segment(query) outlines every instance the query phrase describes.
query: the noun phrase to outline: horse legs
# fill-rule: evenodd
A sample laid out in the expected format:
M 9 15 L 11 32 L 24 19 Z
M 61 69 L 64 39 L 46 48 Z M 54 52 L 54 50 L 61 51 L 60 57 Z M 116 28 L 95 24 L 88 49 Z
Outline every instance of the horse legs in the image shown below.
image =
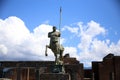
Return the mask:
M 64 48 L 61 44 L 60 46 L 60 51 L 59 49 L 60 53 L 60 59 L 62 62 L 63 58 L 63 54 Z
M 49 48 L 49 45 L 46 45 L 45 54 L 45 56 L 48 56 L 47 52 L 47 48 Z
M 62 62 L 63 56 L 63 50 L 60 50 L 60 56 L 59 57 Z

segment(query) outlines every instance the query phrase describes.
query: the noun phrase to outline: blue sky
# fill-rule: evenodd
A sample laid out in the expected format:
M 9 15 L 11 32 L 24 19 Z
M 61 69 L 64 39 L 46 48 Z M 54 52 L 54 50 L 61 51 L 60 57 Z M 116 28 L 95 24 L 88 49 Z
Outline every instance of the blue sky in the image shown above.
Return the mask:
M 16 16 L 23 20 L 25 23 L 25 24 L 30 30 L 31 31 L 37 26 L 41 23 L 44 23 L 45 21 L 49 21 L 49 24 L 57 26 L 59 25 L 59 9 L 61 5 L 62 7 L 62 26 L 71 24 L 77 22 L 81 21 L 85 23 L 90 22 L 88 21 L 93 20 L 99 23 L 106 28 L 112 31 L 110 32 L 113 33 L 117 31 L 115 30 L 118 30 L 120 25 L 120 15 L 119 17 L 120 11 L 119 12 L 120 8 L 118 1 L 117 3 L 117 0 L 74 0 L 76 1 L 70 0 L 63 0 L 65 1 L 59 0 L 46 0 L 42 1 L 36 0 L 35 1 L 31 0 L 1 0 L 1 11 L 0 18 L 4 19 L 10 16 Z M 120 38 L 117 37 L 117 39 L 113 41 L 115 41 Z M 119 31 L 116 32 L 119 34 L 120 34 Z M 111 34 L 111 35 L 116 36 L 116 35 Z
M 102 46 L 101 45 L 106 46 L 109 51 L 107 52 L 111 52 L 120 55 L 120 53 L 116 52 L 120 50 L 118 47 L 119 47 L 120 33 L 120 8 L 120 4 L 119 0 L 0 0 L 0 19 L 4 21 L 7 19 L 12 20 L 14 24 L 14 20 L 21 21 L 23 21 L 25 25 L 24 26 L 28 29 L 25 31 L 29 31 L 30 34 L 35 34 L 40 33 L 36 30 L 41 31 L 40 25 L 41 26 L 47 25 L 48 27 L 54 25 L 58 27 L 59 29 L 59 22 L 60 13 L 59 11 L 61 5 L 62 9 L 62 16 L 61 31 L 62 37 L 61 35 L 62 44 L 66 47 L 66 51 L 70 49 L 74 52 L 70 54 L 77 57 L 79 58 L 77 59 L 86 64 L 84 65 L 87 66 L 91 66 L 87 63 L 90 63 L 90 61 L 97 60 L 102 60 L 100 59 L 109 53 L 105 52 L 102 53 L 95 51 L 99 48 L 93 48 L 95 43 L 97 44 L 101 43 L 98 51 L 101 51 Z M 9 48 L 6 43 L 5 43 L 1 40 L 0 44 L 2 44 L 2 47 L 7 47 L 8 51 L 6 54 L 9 52 Z M 87 59 L 85 59 L 89 57 L 85 57 L 86 55 L 89 56 L 94 56 L 92 55 L 97 54 L 93 60 L 91 58 Z M 90 40 L 85 43 L 85 39 Z M 82 46 L 87 45 L 89 46 L 84 46 L 88 48 L 87 49 Z M 16 18 L 8 18 L 11 17 L 13 16 Z M 92 31 L 91 30 L 91 29 L 97 29 Z M 22 42 L 19 46 L 23 45 Z M 93 52 L 94 54 L 88 54 Z M 91 25 L 95 26 L 96 27 L 92 27 Z M 84 37 L 87 35 L 89 37 Z M 113 47 L 115 49 L 112 51 Z M 77 55 L 73 55 L 74 53 Z M 40 36 L 43 34 L 41 33 L 42 34 L 38 36 Z M 24 51 L 21 52 L 25 53 Z M 4 57 L 6 58 L 5 54 Z M 4 49 L 2 48 L 0 48 L 0 49 Z M 79 26 L 81 25 L 82 27 Z M 46 32 L 47 34 L 47 29 Z

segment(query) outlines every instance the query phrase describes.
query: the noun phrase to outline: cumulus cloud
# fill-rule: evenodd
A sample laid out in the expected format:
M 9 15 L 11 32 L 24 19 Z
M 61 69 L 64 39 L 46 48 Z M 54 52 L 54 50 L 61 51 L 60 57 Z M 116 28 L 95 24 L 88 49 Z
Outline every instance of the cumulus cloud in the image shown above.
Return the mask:
M 0 45 L 0 55 L 6 55 L 7 51 L 7 47 L 5 45 L 1 44 Z
M 77 50 L 75 47 L 65 47 L 65 49 L 64 53 L 69 53 L 71 57 L 75 57 L 78 61 L 79 59 L 79 58 Z
M 26 26 L 24 22 L 20 19 L 14 16 L 11 16 L 4 20 L 0 19 L 0 56 L 0 60 L 54 60 L 54 56 L 50 49 L 48 49 L 48 57 L 45 57 L 45 45 L 48 44 L 49 44 L 49 39 L 47 36 L 49 31 L 50 32 L 52 30 L 52 26 L 47 24 L 41 24 L 34 29 L 33 32 L 30 32 L 28 28 Z M 75 46 L 70 45 L 68 46 L 64 46 L 65 48 L 64 54 L 67 53 L 69 53 L 71 57 L 75 57 L 86 66 L 90 66 L 91 65 L 91 61 L 96 61 L 100 60 L 109 53 L 113 53 L 116 55 L 120 55 L 120 40 L 116 43 L 110 41 L 110 39 L 105 39 L 103 40 L 97 37 L 102 36 L 106 36 L 106 31 L 108 36 L 109 30 L 107 33 L 107 30 L 98 23 L 94 21 L 91 21 L 86 24 L 83 24 L 83 22 L 79 22 L 74 24 L 70 26 L 64 26 L 61 31 L 63 35 L 65 30 L 66 34 L 68 32 L 77 36 L 73 36 L 71 40 L 71 38 L 67 39 L 68 37 L 61 38 L 61 44 L 66 44 L 65 41 L 72 43 Z M 70 35 L 66 35 L 70 37 L 72 36 Z
M 102 36 L 102 37 L 106 36 L 107 30 L 98 23 L 94 21 L 92 21 L 88 22 L 85 26 L 83 23 L 84 22 L 79 22 L 71 26 L 67 26 L 66 28 L 66 25 L 63 29 L 65 32 L 65 30 L 75 34 L 79 36 L 75 36 L 78 38 L 79 38 L 79 42 L 77 43 L 76 47 L 72 47 L 75 49 L 73 50 L 77 50 L 76 52 L 78 53 L 74 55 L 80 60 L 80 61 L 84 63 L 85 66 L 91 66 L 91 62 L 94 61 L 101 61 L 103 57 L 110 53 L 112 53 L 116 55 L 120 55 L 119 51 L 120 52 L 119 46 L 120 48 L 120 40 L 118 40 L 118 41 L 115 45 L 115 43 L 110 41 L 110 39 L 101 40 L 97 37 Z M 68 51 L 71 50 L 70 46 L 69 48 L 68 46 Z M 76 37 L 75 39 L 74 37 L 74 43 L 75 41 Z M 77 29 L 76 30 L 76 31 L 73 30 Z M 73 54 L 75 53 L 74 51 Z
M 62 31 L 68 30 L 69 31 L 72 33 L 78 34 L 76 33 L 78 33 L 78 29 L 80 28 L 76 27 L 72 27 L 74 28 L 68 26 L 64 26 L 62 29 Z
M 32 31 L 34 32 L 30 32 L 22 20 L 14 16 L 13 16 L 11 17 L 10 17 L 4 20 L 0 19 L 0 37 L 1 35 L 0 40 L 0 54 L 5 54 L 7 55 L 2 55 L 0 56 L 0 60 L 3 60 L 4 57 L 4 60 L 42 60 L 40 59 L 45 60 L 54 60 L 53 55 L 53 53 L 49 50 L 48 50 L 50 54 L 48 55 L 51 56 L 46 58 L 44 54 L 45 49 L 45 45 L 48 44 L 49 44 L 49 39 L 47 37 L 48 32 L 51 31 L 52 27 L 52 26 L 44 24 L 42 24 L 37 27 Z
M 91 47 L 92 42 L 95 42 L 92 40 L 96 38 L 95 37 L 101 34 L 105 34 L 105 29 L 102 27 L 97 23 L 93 21 L 90 22 L 84 27 L 80 25 L 82 24 L 78 23 L 78 24 L 80 28 L 80 43 L 78 44 L 78 48 L 81 49 L 82 52 L 84 52 L 84 54 L 90 54 L 88 53 L 89 51 L 89 50 Z

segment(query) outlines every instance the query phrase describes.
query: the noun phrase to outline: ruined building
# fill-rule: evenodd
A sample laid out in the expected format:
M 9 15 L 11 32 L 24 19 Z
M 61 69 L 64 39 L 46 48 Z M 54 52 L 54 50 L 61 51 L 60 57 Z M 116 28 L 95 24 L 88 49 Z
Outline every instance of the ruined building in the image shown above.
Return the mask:
M 92 64 L 92 68 L 88 69 L 84 69 L 83 66 L 84 65 L 75 59 L 77 58 L 72 58 L 68 56 L 70 55 L 66 55 L 64 59 L 64 65 L 66 73 L 64 75 L 60 73 L 59 74 L 55 73 L 53 74 L 48 74 L 50 73 L 52 69 L 52 65 L 54 64 L 54 61 L 0 61 L 0 78 L 8 78 L 12 80 L 59 80 L 57 79 L 62 80 L 120 80 L 120 56 L 114 56 L 113 54 L 109 54 L 103 58 L 103 61 L 93 61 Z M 56 76 L 55 74 L 56 74 L 58 75 Z
M 57 79 L 64 80 L 83 80 L 84 76 L 82 75 L 84 75 L 83 70 L 83 64 L 76 60 L 76 58 L 70 58 L 70 57 L 66 55 L 64 59 L 64 64 L 65 64 L 64 66 L 65 70 L 65 74 L 59 73 L 59 74 L 57 73 L 51 73 L 52 67 L 54 65 L 54 61 L 0 61 L 0 75 L 1 75 L 0 77 L 3 78 L 8 78 L 12 80 L 59 80 Z M 57 74 L 57 76 L 55 75 Z
M 92 70 L 93 72 L 92 73 L 94 80 L 120 80 L 120 56 L 114 56 L 113 54 L 109 54 L 103 58 L 103 61 L 99 62 L 96 61 L 92 62 Z

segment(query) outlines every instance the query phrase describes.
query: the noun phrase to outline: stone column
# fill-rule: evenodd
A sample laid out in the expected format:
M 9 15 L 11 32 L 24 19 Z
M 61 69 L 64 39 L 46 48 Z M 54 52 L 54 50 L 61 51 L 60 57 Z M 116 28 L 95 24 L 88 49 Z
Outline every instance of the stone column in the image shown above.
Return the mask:
M 21 80 L 21 68 L 19 67 L 17 67 L 17 80 Z
M 114 80 L 114 72 L 111 72 L 110 75 L 110 80 Z
M 29 80 L 29 68 L 27 68 L 27 80 Z
M 95 76 L 93 71 L 92 76 L 92 80 L 95 80 L 94 76 Z
M 112 80 L 114 80 L 115 76 L 114 78 L 114 72 L 112 72 Z
M 77 76 L 76 72 L 72 71 L 71 76 L 71 80 L 77 80 Z
M 36 67 L 36 80 L 40 80 L 40 76 L 39 67 Z
M 4 77 L 3 76 L 3 68 L 0 67 L 0 78 Z

